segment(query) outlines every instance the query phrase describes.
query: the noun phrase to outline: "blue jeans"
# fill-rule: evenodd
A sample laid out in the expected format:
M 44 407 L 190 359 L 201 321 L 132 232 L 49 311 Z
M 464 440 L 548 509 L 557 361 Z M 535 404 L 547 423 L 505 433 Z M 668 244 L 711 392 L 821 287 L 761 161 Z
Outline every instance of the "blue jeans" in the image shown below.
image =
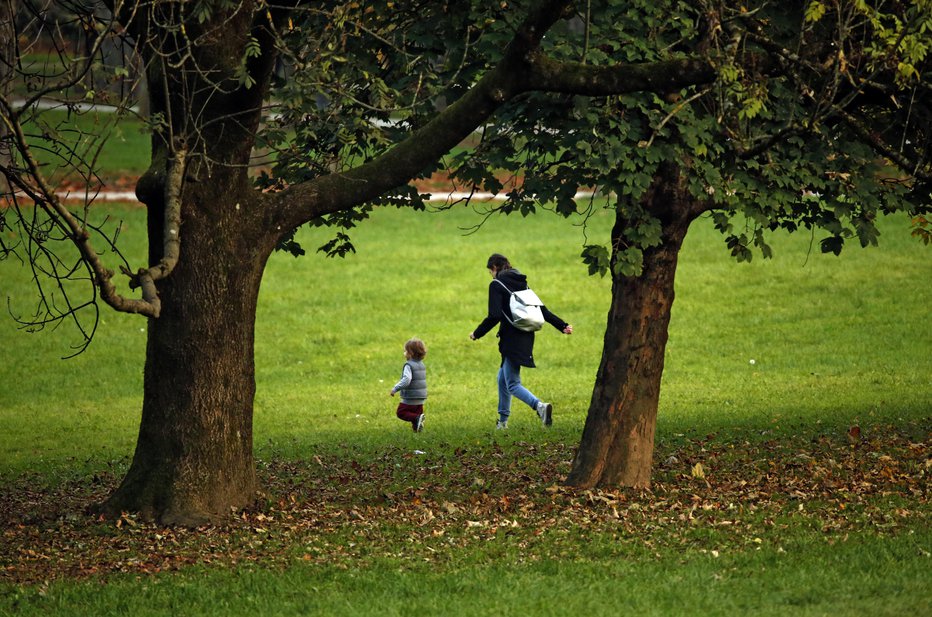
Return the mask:
M 511 360 L 503 357 L 503 361 L 498 373 L 498 380 L 499 402 L 498 412 L 501 420 L 507 420 L 511 410 L 511 400 L 513 396 L 524 402 L 536 411 L 536 407 L 540 400 L 526 388 L 522 385 L 520 377 L 520 366 Z

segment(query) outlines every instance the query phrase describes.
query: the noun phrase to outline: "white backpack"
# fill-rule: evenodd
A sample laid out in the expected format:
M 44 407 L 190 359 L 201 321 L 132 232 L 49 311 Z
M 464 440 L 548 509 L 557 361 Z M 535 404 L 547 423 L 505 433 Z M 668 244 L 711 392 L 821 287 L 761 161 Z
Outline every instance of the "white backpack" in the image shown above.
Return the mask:
M 532 289 L 513 292 L 503 283 L 499 279 L 494 279 L 510 293 L 509 307 L 511 312 L 511 318 L 505 315 L 506 319 L 517 329 L 529 332 L 534 332 L 541 329 L 545 321 L 541 310 L 542 302 Z

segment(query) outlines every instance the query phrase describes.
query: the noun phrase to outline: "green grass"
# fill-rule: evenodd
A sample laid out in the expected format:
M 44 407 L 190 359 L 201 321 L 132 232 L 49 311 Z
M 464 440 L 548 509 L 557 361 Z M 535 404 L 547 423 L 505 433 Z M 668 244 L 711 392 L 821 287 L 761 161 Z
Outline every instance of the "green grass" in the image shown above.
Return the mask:
M 312 252 L 327 239 L 324 230 L 303 230 L 299 237 L 310 254 L 301 260 L 279 253 L 269 261 L 257 315 L 255 441 L 260 462 L 351 470 L 353 464 L 379 472 L 368 490 L 406 494 L 419 485 L 436 498 L 468 501 L 473 475 L 484 478 L 486 493 L 510 495 L 524 483 L 532 499 L 563 472 L 581 432 L 600 355 L 610 292 L 609 280 L 587 277 L 578 257 L 583 241 L 604 241 L 611 221 L 602 214 L 586 230 L 550 216 L 498 218 L 470 236 L 461 232 L 479 219 L 468 211 L 423 214 L 383 209 L 353 235 L 360 253 L 334 262 Z M 290 536 L 269 556 L 227 570 L 203 562 L 142 579 L 138 573 L 18 585 L 0 582 L 0 614 L 276 615 L 435 614 L 615 614 L 627 610 L 650 615 L 908 615 L 929 613 L 929 527 L 926 501 L 908 492 L 854 501 L 838 523 L 839 497 L 830 491 L 802 504 L 820 513 L 804 517 L 786 494 L 771 508 L 734 514 L 741 528 L 717 524 L 678 531 L 676 517 L 632 516 L 633 530 L 622 532 L 603 522 L 588 528 L 570 509 L 566 524 L 538 536 L 532 530 L 498 533 L 485 539 L 466 538 L 467 529 L 443 528 L 444 536 L 425 535 L 402 520 L 381 522 L 373 528 L 313 527 L 307 536 Z M 839 257 L 810 253 L 810 237 L 777 236 L 775 260 L 735 264 L 707 220 L 694 224 L 681 255 L 656 437 L 664 456 L 672 452 L 686 460 L 716 452 L 716 461 L 763 475 L 771 459 L 729 460 L 750 447 L 787 461 L 824 436 L 837 445 L 825 456 L 834 463 L 852 455 L 842 439 L 847 426 L 858 423 L 868 435 L 894 425 L 922 444 L 932 417 L 932 334 L 926 324 L 931 303 L 929 250 L 909 237 L 905 216 L 881 221 L 881 248 L 847 250 Z M 140 413 L 145 320 L 104 310 L 96 341 L 84 355 L 62 362 L 76 336 L 66 327 L 34 334 L 19 332 L 8 318 L 0 322 L 0 424 L 0 483 L 52 493 L 99 474 L 105 485 L 119 478 L 132 452 Z M 474 343 L 467 338 L 485 311 L 486 258 L 493 250 L 506 253 L 553 310 L 576 327 L 571 337 L 543 331 L 535 348 L 539 369 L 524 372 L 527 386 L 556 404 L 554 429 L 545 433 L 531 412 L 517 403 L 508 433 L 495 434 L 497 347 L 493 335 Z M 427 341 L 430 394 L 426 432 L 416 435 L 394 417 L 395 400 L 386 395 L 403 366 L 402 343 L 412 335 Z M 331 511 L 382 512 L 367 492 L 338 497 L 356 488 L 313 476 L 302 467 L 294 490 L 332 490 Z M 9 259 L 0 263 L 0 293 L 17 315 L 30 312 L 29 272 Z M 133 255 L 143 255 L 144 211 L 114 207 Z M 46 534 L 65 535 L 69 522 L 56 519 L 35 525 Z M 689 478 L 658 468 L 658 484 L 677 487 Z M 511 479 L 493 481 L 502 462 Z M 100 526 L 87 533 L 108 535 L 114 527 Z M 282 470 L 267 471 L 277 489 Z M 111 558 L 131 549 L 115 543 Z M 481 460 L 491 468 L 461 470 Z M 877 449 L 865 467 L 887 455 Z M 215 529 L 199 541 L 220 541 Z
M 180 584 L 174 579 L 120 577 L 104 586 L 93 583 L 71 586 L 55 585 L 41 593 L 25 591 L 17 607 L 20 615 L 63 613 L 78 605 L 96 616 L 147 615 L 399 615 L 615 615 L 628 612 L 647 616 L 692 615 L 850 615 L 891 616 L 928 614 L 927 561 L 915 559 L 915 542 L 932 540 L 927 534 L 924 538 L 860 539 L 834 545 L 808 540 L 802 552 L 751 551 L 724 558 L 697 553 L 659 559 L 648 554 L 619 554 L 610 538 L 596 538 L 596 558 L 513 565 L 500 558 L 483 563 L 457 560 L 440 568 L 429 564 L 401 568 L 397 562 L 382 561 L 357 571 L 297 564 L 283 571 L 243 568 L 230 571 L 209 570 L 192 573 Z M 520 557 L 517 548 L 507 558 Z M 877 570 L 890 572 L 877 578 Z
M 80 180 L 75 168 L 82 169 L 91 164 L 95 170 L 107 170 L 101 172 L 104 184 L 111 185 L 125 178 L 135 178 L 145 172 L 149 165 L 151 154 L 150 145 L 151 137 L 143 120 L 130 116 L 118 118 L 114 113 L 93 111 L 70 113 L 61 109 L 38 111 L 35 121 L 25 123 L 23 129 L 37 161 L 50 176 L 49 181 L 53 183 Z M 52 140 L 46 139 L 45 135 L 54 136 Z M 68 145 L 66 149 L 55 141 Z
M 463 214 L 429 215 L 412 231 L 410 217 L 387 211 L 357 234 L 360 254 L 343 262 L 323 263 L 321 256 L 297 261 L 281 254 L 271 261 L 268 277 L 292 282 L 285 287 L 266 286 L 257 327 L 260 383 L 269 383 L 257 396 L 257 427 L 268 427 L 269 441 L 285 451 L 344 441 L 359 444 L 358 428 L 381 444 L 383 431 L 394 431 L 384 392 L 400 371 L 402 342 L 415 334 L 428 342 L 433 431 L 450 429 L 441 439 L 483 438 L 494 416 L 497 351 L 494 337 L 473 344 L 466 338 L 484 312 L 485 258 L 493 251 L 505 252 L 530 279 L 549 306 L 577 328 L 569 338 L 548 329 L 537 339 L 538 370 L 525 372 L 529 386 L 557 403 L 559 439 L 575 440 L 582 425 L 599 359 L 610 292 L 609 280 L 588 277 L 577 259 L 584 232 L 552 217 L 500 219 L 470 237 L 457 233 L 472 220 Z M 930 272 L 927 250 L 910 238 L 903 218 L 884 224 L 884 246 L 877 250 L 851 250 L 838 258 L 808 253 L 808 237 L 783 238 L 777 242 L 778 260 L 736 264 L 728 257 L 719 236 L 702 220 L 690 232 L 680 265 L 660 411 L 660 433 L 706 432 L 722 428 L 770 430 L 781 424 L 826 422 L 832 425 L 889 420 L 929 412 L 932 333 L 918 325 L 932 296 L 923 282 Z M 607 220 L 599 220 L 589 232 L 592 238 L 605 239 Z M 371 312 L 366 320 L 349 311 L 358 300 Z M 514 419 L 531 427 L 535 420 L 519 411 Z M 314 407 L 300 402 L 313 389 Z M 275 415 L 277 409 L 291 409 L 291 417 Z

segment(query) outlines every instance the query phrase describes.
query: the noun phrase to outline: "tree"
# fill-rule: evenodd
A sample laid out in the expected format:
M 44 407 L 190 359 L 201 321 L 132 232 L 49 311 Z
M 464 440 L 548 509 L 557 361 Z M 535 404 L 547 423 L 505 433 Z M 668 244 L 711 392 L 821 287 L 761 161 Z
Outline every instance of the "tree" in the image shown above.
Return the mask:
M 13 59 L 15 55 L 15 41 L 13 17 L 16 11 L 15 1 L 11 0 L 0 4 L 0 38 L 3 42 L 0 46 L 0 87 L 8 87 L 12 82 L 8 77 L 13 69 Z M 11 159 L 7 146 L 8 141 L 5 137 L 8 131 L 6 125 L 0 125 L 0 165 L 8 166 Z M 0 193 L 6 193 L 9 189 L 4 178 L 0 178 Z M 4 90 L 0 92 L 5 96 L 9 97 L 11 93 Z
M 895 4 L 815 1 L 789 4 L 751 3 L 732 9 L 726 3 L 704 2 L 695 7 L 673 2 L 589 3 L 592 18 L 585 20 L 586 62 L 597 66 L 624 52 L 632 62 L 659 62 L 676 58 L 704 56 L 717 68 L 717 80 L 682 89 L 599 100 L 536 94 L 504 111 L 476 153 L 462 156 L 457 177 L 497 191 L 501 186 L 491 169 L 506 169 L 523 176 L 499 210 L 528 214 L 541 202 L 553 202 L 557 213 L 566 215 L 578 211 L 572 197 L 580 186 L 599 187 L 616 217 L 608 245 L 587 245 L 582 255 L 591 272 L 612 275 L 612 297 L 600 365 L 582 439 L 567 482 L 576 486 L 649 486 L 655 427 L 678 253 L 692 220 L 711 215 L 735 258 L 750 261 L 754 248 L 770 258 L 767 233 L 777 230 L 822 230 L 821 251 L 838 254 L 849 239 L 865 246 L 877 244 L 876 216 L 908 209 L 916 219 L 916 234 L 929 241 L 925 215 L 932 205 L 932 141 L 929 130 L 932 113 L 931 66 L 927 53 L 932 45 L 932 5 L 925 1 Z
M 24 105 L 0 97 L 0 111 L 15 157 L 1 169 L 14 188 L 2 222 L 19 230 L 21 243 L 1 247 L 4 255 L 19 254 L 51 278 L 38 278 L 40 301 L 36 322 L 72 319 L 90 339 L 96 325 L 98 303 L 144 316 L 148 320 L 142 416 L 135 454 L 126 477 L 100 509 L 107 515 L 131 510 L 164 523 L 197 524 L 251 503 L 256 492 L 252 442 L 254 320 L 259 286 L 266 261 L 276 247 L 300 253 L 293 231 L 308 222 L 348 225 L 374 205 L 420 206 L 416 191 L 404 187 L 507 103 L 536 90 L 599 96 L 639 91 L 667 92 L 714 79 L 715 73 L 703 57 L 683 57 L 656 62 L 615 62 L 599 67 L 551 58 L 541 43 L 554 24 L 571 15 L 568 2 L 552 1 L 529 3 L 338 2 L 285 6 L 250 0 L 200 0 L 196 2 L 54 3 L 22 2 L 17 67 L 25 67 L 22 44 L 52 46 L 56 70 L 18 71 L 26 93 Z M 100 93 L 95 83 L 111 81 L 115 98 L 131 90 L 121 84 L 133 78 L 130 61 L 113 66 L 104 51 L 110 43 L 139 56 L 148 85 L 152 162 L 135 189 L 147 209 L 149 252 L 146 267 L 121 266 L 132 291 L 123 292 L 94 242 L 112 248 L 116 241 L 88 223 L 88 205 L 73 212 L 55 194 L 55 179 L 35 155 L 37 143 L 58 155 L 56 168 L 77 172 L 94 185 L 94 147 L 79 151 L 56 136 L 55 125 L 37 113 L 39 100 L 51 95 L 63 97 L 68 114 L 80 114 L 79 100 L 94 100 Z M 277 149 L 275 167 L 257 186 L 248 172 L 257 150 Z M 74 301 L 70 279 L 90 285 L 91 301 Z M 79 254 L 73 263 L 60 254 L 62 243 Z M 339 234 L 330 251 L 348 250 Z M 435 112 L 441 96 L 450 104 Z

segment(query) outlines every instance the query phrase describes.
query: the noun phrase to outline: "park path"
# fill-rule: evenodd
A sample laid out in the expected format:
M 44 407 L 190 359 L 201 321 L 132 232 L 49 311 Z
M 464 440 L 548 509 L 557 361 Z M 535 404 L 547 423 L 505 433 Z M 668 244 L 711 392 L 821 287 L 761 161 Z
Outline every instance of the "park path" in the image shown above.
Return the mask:
M 139 204 L 134 191 L 128 190 L 108 190 L 104 189 L 95 194 L 91 193 L 85 194 L 84 190 L 64 190 L 57 193 L 58 197 L 66 202 L 83 201 L 92 195 L 94 201 L 117 202 L 124 203 Z M 504 201 L 507 195 L 500 193 L 496 194 L 484 192 L 442 191 L 438 192 L 422 192 L 423 195 L 428 195 L 427 201 L 451 203 L 468 199 L 484 202 L 489 201 Z M 574 197 L 578 200 L 593 197 L 593 192 L 579 192 Z
M 58 198 L 70 203 L 97 201 L 139 204 L 134 189 L 136 178 L 124 178 L 104 181 L 103 186 L 88 186 L 75 183 L 63 186 L 56 192 Z M 426 201 L 435 202 L 452 203 L 467 200 L 482 202 L 497 202 L 506 200 L 506 193 L 471 192 L 445 189 L 451 185 L 450 179 L 441 175 L 426 180 L 418 185 L 419 192 L 429 196 Z M 56 100 L 42 100 L 31 103 L 40 109 L 54 109 L 69 106 L 81 112 L 86 112 L 92 110 L 104 113 L 112 112 L 117 109 L 110 106 L 93 103 L 68 103 Z M 590 191 L 580 191 L 575 196 L 576 200 L 588 199 L 595 195 Z M 26 103 L 24 99 L 14 98 L 14 106 L 20 106 Z

